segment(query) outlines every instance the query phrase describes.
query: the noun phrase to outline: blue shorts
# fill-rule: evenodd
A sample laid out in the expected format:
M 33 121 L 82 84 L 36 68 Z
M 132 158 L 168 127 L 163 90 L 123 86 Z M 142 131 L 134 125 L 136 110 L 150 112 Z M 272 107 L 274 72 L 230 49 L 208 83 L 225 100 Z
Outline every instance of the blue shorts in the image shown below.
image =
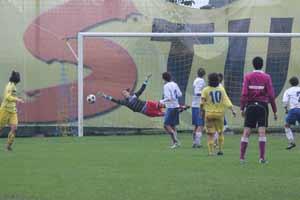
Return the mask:
M 201 115 L 200 117 L 200 108 L 194 107 L 192 107 L 192 125 L 199 126 L 204 126 L 204 121 L 202 117 Z
M 299 124 L 300 122 L 300 108 L 296 108 L 289 110 L 289 111 L 287 115 L 285 120 L 287 124 L 294 125 L 296 124 L 296 120 Z
M 164 117 L 164 125 L 166 125 L 175 126 L 179 124 L 179 112 L 178 108 L 166 108 L 165 114 Z

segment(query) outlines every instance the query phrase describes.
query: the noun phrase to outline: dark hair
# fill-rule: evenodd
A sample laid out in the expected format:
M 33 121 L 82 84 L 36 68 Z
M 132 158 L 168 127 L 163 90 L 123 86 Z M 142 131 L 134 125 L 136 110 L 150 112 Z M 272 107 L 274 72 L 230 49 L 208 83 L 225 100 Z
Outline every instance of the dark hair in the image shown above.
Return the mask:
M 296 86 L 300 83 L 299 82 L 298 78 L 294 76 L 295 77 L 291 77 L 289 80 L 289 82 L 292 86 Z
M 218 73 L 219 80 L 220 84 L 223 80 L 223 74 L 222 73 Z
M 263 59 L 260 57 L 255 57 L 252 62 L 253 66 L 256 70 L 258 70 L 262 69 L 263 65 Z
M 208 80 L 208 85 L 212 87 L 216 87 L 219 86 L 219 77 L 217 73 L 211 73 L 210 75 L 209 73 Z
M 199 68 L 197 72 L 198 77 L 203 78 L 201 77 L 205 76 L 206 72 L 205 73 L 205 69 L 201 68 Z
M 168 82 L 170 82 L 172 77 L 171 78 L 171 74 L 168 72 L 164 72 L 162 75 L 162 79 Z
M 12 82 L 16 84 L 20 82 L 20 76 L 19 72 L 17 72 L 13 70 L 9 79 L 9 82 Z

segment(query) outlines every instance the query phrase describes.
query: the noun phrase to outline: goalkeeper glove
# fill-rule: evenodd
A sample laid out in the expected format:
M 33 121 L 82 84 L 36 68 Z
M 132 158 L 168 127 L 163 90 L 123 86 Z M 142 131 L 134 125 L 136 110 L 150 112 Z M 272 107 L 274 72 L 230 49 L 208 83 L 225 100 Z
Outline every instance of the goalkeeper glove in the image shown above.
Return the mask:
M 102 96 L 104 98 L 108 100 L 112 100 L 112 96 L 107 95 L 103 93 Z
M 151 78 L 152 74 L 149 74 L 146 78 L 146 79 L 143 84 L 147 85 L 150 78 Z

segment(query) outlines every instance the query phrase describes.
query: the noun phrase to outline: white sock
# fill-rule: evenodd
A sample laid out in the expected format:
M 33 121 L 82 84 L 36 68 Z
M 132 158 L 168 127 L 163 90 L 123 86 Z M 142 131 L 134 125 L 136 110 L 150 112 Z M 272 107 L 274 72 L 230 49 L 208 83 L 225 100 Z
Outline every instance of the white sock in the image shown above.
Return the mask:
M 174 134 L 175 140 L 179 142 L 177 135 L 177 131 L 174 131 Z
M 264 136 L 265 137 L 259 136 L 258 140 L 260 141 L 258 142 L 266 142 L 267 140 L 268 139 Z
M 286 136 L 289 141 L 290 142 L 294 142 L 294 138 L 292 130 L 289 128 L 285 128 L 285 132 Z
M 248 143 L 249 142 L 249 138 L 245 137 L 241 137 L 241 142 L 245 142 Z
M 195 144 L 200 145 L 201 143 L 202 132 L 196 132 L 195 135 Z

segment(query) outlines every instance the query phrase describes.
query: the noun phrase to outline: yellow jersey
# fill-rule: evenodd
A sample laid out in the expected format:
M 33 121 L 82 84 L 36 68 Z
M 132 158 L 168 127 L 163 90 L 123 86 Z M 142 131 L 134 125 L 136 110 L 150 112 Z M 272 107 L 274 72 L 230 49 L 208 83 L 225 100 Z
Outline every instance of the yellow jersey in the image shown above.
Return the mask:
M 224 114 L 226 108 L 230 108 L 233 106 L 223 86 L 214 87 L 208 86 L 202 90 L 201 98 L 202 98 L 201 104 L 203 104 L 201 106 L 205 111 L 206 114 L 217 115 L 219 116 Z
M 16 103 L 19 98 L 17 96 L 17 91 L 15 83 L 11 82 L 9 82 L 6 86 L 4 92 L 2 101 L 1 106 L 0 108 L 12 113 L 16 113 L 17 111 L 16 107 Z

